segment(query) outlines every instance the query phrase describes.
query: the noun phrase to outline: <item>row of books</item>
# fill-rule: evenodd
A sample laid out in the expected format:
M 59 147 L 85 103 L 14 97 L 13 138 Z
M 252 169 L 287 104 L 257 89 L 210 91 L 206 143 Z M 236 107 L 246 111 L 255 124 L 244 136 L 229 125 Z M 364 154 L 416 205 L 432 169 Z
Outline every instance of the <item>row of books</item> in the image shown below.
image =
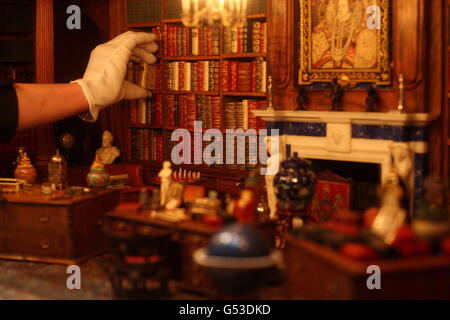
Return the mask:
M 150 65 L 144 62 L 137 63 L 133 62 L 129 62 L 128 65 L 127 76 L 127 80 L 143 88 L 150 90 L 162 90 L 163 86 L 162 75 L 162 64 L 154 64 Z
M 189 94 L 185 95 L 165 95 L 166 103 L 165 102 L 166 117 L 166 125 L 184 128 L 190 130 L 194 130 L 194 121 L 202 121 L 203 129 L 215 128 L 220 129 L 221 127 L 221 117 L 220 113 L 221 103 L 220 97 L 216 96 L 208 96 L 202 95 Z
M 162 126 L 163 120 L 163 96 L 160 94 L 156 94 L 149 98 L 145 99 L 133 100 L 129 102 L 129 119 L 131 124 L 137 124 Z
M 199 61 L 195 62 L 179 61 L 171 62 L 166 63 L 165 73 L 166 79 L 166 88 L 170 91 L 207 91 L 211 92 L 219 91 L 219 61 Z
M 228 54 L 232 53 L 236 54 L 247 53 L 258 53 L 265 54 L 267 50 L 267 23 L 258 21 L 248 21 L 242 25 L 225 28 L 223 34 L 223 53 Z
M 222 61 L 221 71 L 222 75 L 221 79 L 222 79 L 221 87 L 223 92 L 266 92 L 267 84 L 267 62 L 261 58 L 257 58 L 256 61 L 248 62 L 229 60 Z
M 195 28 L 190 28 L 180 25 L 174 25 L 166 24 L 164 27 L 164 38 L 165 42 L 164 49 L 164 54 L 166 57 L 189 56 L 208 56 L 219 55 L 219 46 L 220 32 L 219 28 L 207 26 Z
M 131 160 L 142 161 L 163 161 L 163 137 L 161 133 L 156 130 L 139 129 L 135 129 L 131 128 L 133 129 L 129 129 L 129 139 L 128 150 L 127 150 Z
M 266 109 L 266 100 L 244 100 L 242 101 L 231 101 L 224 103 L 224 127 L 227 129 L 242 129 L 246 130 L 249 129 L 253 129 L 257 130 L 265 128 L 265 122 L 261 119 L 253 114 L 252 110 Z
M 25 147 L 27 152 L 32 153 L 36 151 L 36 131 L 37 130 L 33 129 L 22 131 L 16 134 L 8 144 L 0 143 L 0 154 L 6 154 L 17 153 L 20 147 Z

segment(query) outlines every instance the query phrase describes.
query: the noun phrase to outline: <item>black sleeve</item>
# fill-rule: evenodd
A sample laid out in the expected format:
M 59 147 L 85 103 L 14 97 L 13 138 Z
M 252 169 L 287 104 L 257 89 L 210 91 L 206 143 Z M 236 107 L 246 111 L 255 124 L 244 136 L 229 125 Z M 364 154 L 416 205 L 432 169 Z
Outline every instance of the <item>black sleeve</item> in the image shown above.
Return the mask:
M 18 125 L 18 101 L 15 89 L 12 84 L 14 80 L 0 79 L 0 142 L 9 142 L 16 132 Z

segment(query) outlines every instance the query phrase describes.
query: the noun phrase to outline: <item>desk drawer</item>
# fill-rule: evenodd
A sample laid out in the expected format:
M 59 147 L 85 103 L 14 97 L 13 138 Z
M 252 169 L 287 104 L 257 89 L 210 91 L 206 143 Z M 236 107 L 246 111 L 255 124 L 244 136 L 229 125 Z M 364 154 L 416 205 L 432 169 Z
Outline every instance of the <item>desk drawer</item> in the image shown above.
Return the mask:
M 59 258 L 72 258 L 72 251 L 71 242 L 67 234 L 51 234 L 36 232 L 2 231 L 0 234 L 0 253 L 9 254 L 20 256 L 52 257 Z
M 40 206 L 34 205 L 32 206 L 24 204 L 13 204 L 5 204 L 0 212 L 0 230 L 23 230 L 44 231 L 50 229 L 57 229 L 63 232 L 69 230 L 70 221 L 67 207 L 51 206 Z

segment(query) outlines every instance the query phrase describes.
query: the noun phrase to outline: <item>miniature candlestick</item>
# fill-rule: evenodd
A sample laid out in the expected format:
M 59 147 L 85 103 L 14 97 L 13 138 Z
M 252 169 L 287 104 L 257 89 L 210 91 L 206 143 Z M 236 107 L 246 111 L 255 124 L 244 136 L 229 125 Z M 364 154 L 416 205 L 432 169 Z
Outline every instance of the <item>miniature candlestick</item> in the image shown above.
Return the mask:
M 404 78 L 403 74 L 400 74 L 399 77 L 399 101 L 397 109 L 397 111 L 401 113 L 404 112 Z

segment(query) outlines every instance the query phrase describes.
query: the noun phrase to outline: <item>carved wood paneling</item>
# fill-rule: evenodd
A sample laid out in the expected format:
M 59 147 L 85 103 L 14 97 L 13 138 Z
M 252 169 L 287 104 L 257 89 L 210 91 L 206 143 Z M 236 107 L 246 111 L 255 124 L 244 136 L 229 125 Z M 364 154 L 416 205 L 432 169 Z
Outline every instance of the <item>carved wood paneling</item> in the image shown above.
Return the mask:
M 54 35 L 53 30 L 53 0 L 36 0 L 35 48 L 36 52 L 35 56 L 36 78 L 36 83 L 54 83 L 54 43 L 53 39 Z M 37 165 L 45 165 L 49 158 L 55 151 L 55 145 L 53 135 L 53 125 L 50 124 L 37 128 Z
M 273 104 L 276 109 L 295 109 L 297 96 L 298 96 L 297 89 L 297 58 L 298 36 L 296 18 L 296 1 L 292 0 L 281 1 L 277 0 L 268 0 L 268 15 L 267 19 L 268 25 L 268 65 L 269 75 L 272 75 L 273 83 Z

